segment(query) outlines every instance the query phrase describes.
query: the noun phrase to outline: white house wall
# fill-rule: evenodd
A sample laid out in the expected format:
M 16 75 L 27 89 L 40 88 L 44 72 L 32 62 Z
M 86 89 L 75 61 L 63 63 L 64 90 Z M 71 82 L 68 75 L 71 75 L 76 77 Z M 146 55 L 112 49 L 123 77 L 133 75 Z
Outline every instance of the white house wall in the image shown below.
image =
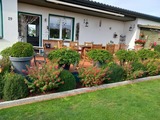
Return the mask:
M 0 51 L 7 47 L 11 46 L 14 43 L 18 41 L 18 29 L 17 14 L 17 0 L 2 0 L 2 4 L 3 20 L 3 39 L 0 39 Z
M 104 45 L 109 42 L 112 41 L 114 41 L 114 43 L 119 43 L 119 36 L 124 33 L 123 32 L 124 26 L 124 22 L 108 19 L 91 16 L 87 15 L 70 12 L 59 10 L 42 7 L 30 5 L 22 3 L 19 3 L 18 6 L 18 10 L 21 12 L 26 12 L 30 13 L 41 14 L 42 16 L 42 39 L 48 39 L 48 32 L 47 28 L 48 24 L 48 18 L 49 14 L 58 15 L 67 16 L 75 18 L 75 29 L 76 27 L 76 23 L 80 23 L 79 40 L 80 44 L 83 44 L 85 41 L 97 43 L 101 43 Z M 89 27 L 85 27 L 84 20 L 85 19 L 87 19 L 89 23 L 88 26 Z M 118 37 L 117 38 L 113 38 L 113 34 L 116 32 L 118 35 Z M 101 20 L 101 26 L 100 28 L 99 23 Z M 47 18 L 47 22 L 46 22 L 43 20 Z M 76 28 L 75 30 L 74 33 L 75 34 Z M 74 34 L 74 39 L 75 37 L 75 35 Z

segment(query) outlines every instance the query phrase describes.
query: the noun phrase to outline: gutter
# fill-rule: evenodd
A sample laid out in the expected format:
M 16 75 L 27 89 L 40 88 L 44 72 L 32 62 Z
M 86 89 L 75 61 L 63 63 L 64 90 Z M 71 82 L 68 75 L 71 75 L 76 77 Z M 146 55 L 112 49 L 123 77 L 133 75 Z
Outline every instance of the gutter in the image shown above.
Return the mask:
M 116 16 L 122 17 L 126 16 L 125 15 L 112 12 L 101 10 L 93 8 L 80 5 L 78 5 L 74 4 L 61 1 L 57 0 L 45 0 L 48 2 L 59 4 L 68 6 L 73 7 L 74 7 L 78 8 L 92 11 L 102 13 Z

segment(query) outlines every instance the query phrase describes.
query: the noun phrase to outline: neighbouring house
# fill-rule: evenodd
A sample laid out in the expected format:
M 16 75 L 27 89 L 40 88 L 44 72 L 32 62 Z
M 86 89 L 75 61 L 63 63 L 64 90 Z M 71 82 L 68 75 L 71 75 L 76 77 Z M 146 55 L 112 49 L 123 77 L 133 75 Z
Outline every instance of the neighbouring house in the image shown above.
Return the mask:
M 116 44 L 121 43 L 127 44 L 129 49 L 134 48 L 135 43 L 135 39 L 146 39 L 148 44 L 155 41 L 160 44 L 160 17 L 153 16 L 124 9 L 92 1 L 88 0 L 0 0 L 0 51 L 18 41 L 22 41 L 31 43 L 35 46 L 42 46 L 43 39 L 60 40 L 75 41 L 79 41 L 81 45 L 85 42 L 103 43 L 104 45 L 111 42 Z

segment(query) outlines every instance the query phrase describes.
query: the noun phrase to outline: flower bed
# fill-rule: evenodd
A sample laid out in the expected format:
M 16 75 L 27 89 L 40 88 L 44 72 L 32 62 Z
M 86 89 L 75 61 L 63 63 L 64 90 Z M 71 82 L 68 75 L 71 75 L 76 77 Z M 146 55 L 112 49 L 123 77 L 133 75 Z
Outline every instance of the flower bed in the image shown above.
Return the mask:
M 11 96 L 13 94 L 16 96 L 18 95 L 16 94 L 21 95 L 16 98 L 15 96 L 14 99 L 18 99 L 23 97 L 27 95 L 25 94 L 24 96 L 21 88 L 17 93 L 17 90 L 10 91 L 11 90 L 6 87 L 5 87 L 6 81 L 9 82 L 8 81 L 12 82 L 13 81 L 6 76 L 14 76 L 14 80 L 19 79 L 23 83 L 17 84 L 16 82 L 12 84 L 16 88 L 20 88 L 21 85 L 25 86 L 26 83 L 29 94 L 30 95 L 44 94 L 52 92 L 65 91 L 77 88 L 84 87 L 97 86 L 102 84 L 111 83 L 139 78 L 150 76 L 159 75 L 160 73 L 160 56 L 159 52 L 147 50 L 144 49 L 137 52 L 133 51 L 129 51 L 123 50 L 119 51 L 115 54 L 116 56 L 115 60 L 119 60 L 121 64 L 118 64 L 112 61 L 107 61 L 109 60 L 103 61 L 104 63 L 101 67 L 93 66 L 85 68 L 86 67 L 80 66 L 76 74 L 74 72 L 72 75 L 70 71 L 64 71 L 63 68 L 58 65 L 58 64 L 51 61 L 46 64 L 42 65 L 40 66 L 42 67 L 31 66 L 33 67 L 28 67 L 27 71 L 22 71 L 26 73 L 26 76 L 20 76 L 15 73 L 11 72 L 8 70 L 9 73 L 4 74 L 4 73 L 0 75 L 0 82 L 1 90 L 0 92 L 1 98 L 5 96 L 10 92 Z M 6 99 L 9 100 L 9 97 Z M 3 90 L 2 87 L 4 87 L 4 88 Z

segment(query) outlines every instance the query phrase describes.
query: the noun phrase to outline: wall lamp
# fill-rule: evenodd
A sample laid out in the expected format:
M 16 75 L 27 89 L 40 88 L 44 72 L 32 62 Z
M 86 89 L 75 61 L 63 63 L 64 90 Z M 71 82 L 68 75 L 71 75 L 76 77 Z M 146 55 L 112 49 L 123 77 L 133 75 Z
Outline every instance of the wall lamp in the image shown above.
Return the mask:
M 84 19 L 85 28 L 86 27 L 88 27 L 89 21 L 88 23 L 88 19 Z
M 130 24 L 129 31 L 133 31 L 134 27 L 135 29 L 135 24 L 131 25 Z

